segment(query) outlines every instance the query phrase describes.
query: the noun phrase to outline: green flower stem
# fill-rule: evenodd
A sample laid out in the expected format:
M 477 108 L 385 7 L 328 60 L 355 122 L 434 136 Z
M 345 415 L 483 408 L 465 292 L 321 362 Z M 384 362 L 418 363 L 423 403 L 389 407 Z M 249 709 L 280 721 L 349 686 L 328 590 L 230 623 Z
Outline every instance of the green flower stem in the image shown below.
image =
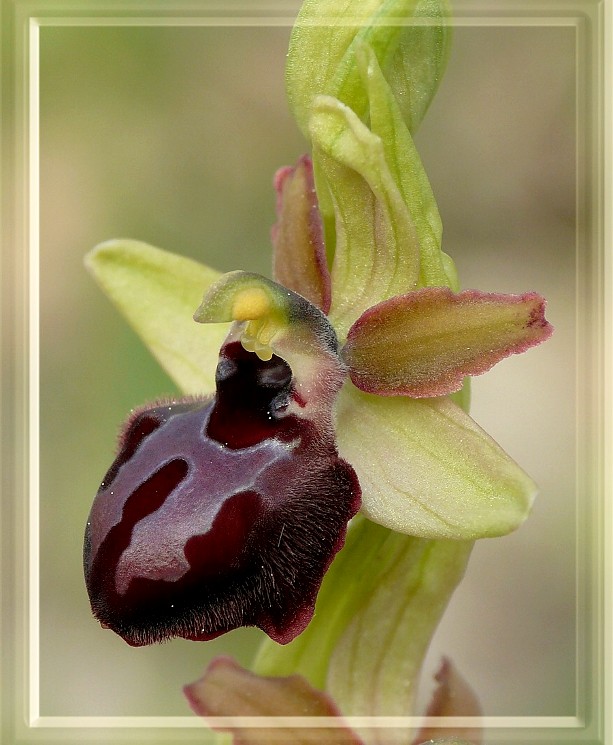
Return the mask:
M 302 635 L 284 647 L 265 639 L 252 666 L 255 672 L 265 675 L 303 674 L 315 687 L 329 691 L 345 715 L 373 715 L 410 714 L 417 676 L 431 638 L 453 591 L 462 577 L 473 544 L 467 541 L 435 541 L 420 539 L 392 532 L 358 515 L 351 524 L 346 544 L 331 566 L 320 592 L 313 621 Z
M 419 673 L 433 634 L 455 588 L 463 576 L 473 543 L 466 541 L 436 541 L 391 534 L 384 547 L 385 556 L 377 570 L 380 580 L 368 602 L 362 606 L 351 620 L 336 646 L 329 667 L 327 688 L 345 715 L 400 716 L 412 713 Z
M 294 673 L 303 674 L 316 688 L 325 689 L 330 657 L 335 646 L 354 614 L 370 597 L 378 578 L 371 568 L 386 555 L 385 546 L 387 541 L 394 536 L 390 531 L 358 515 L 353 521 L 349 528 L 345 545 L 334 561 L 326 576 L 318 597 L 314 619 L 304 632 L 290 644 L 282 646 L 265 639 L 260 648 L 252 669 L 261 675 L 288 675 Z

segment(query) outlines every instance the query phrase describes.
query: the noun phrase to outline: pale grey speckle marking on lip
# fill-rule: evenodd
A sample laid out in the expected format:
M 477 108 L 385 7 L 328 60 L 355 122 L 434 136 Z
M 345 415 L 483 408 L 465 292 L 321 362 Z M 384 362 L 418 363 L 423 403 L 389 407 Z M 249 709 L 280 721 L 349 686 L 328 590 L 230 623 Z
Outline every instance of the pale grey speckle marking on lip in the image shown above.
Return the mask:
M 188 462 L 190 469 L 186 477 L 157 510 L 146 516 L 135 525 L 129 545 L 119 559 L 116 571 L 116 590 L 122 594 L 127 592 L 130 580 L 135 577 L 176 581 L 189 570 L 189 564 L 185 558 L 184 547 L 192 536 L 205 534 L 211 527 L 219 507 L 225 498 L 240 491 L 251 490 L 260 491 L 256 483 L 263 472 L 273 464 L 291 457 L 291 446 L 274 440 L 269 440 L 241 450 L 233 450 L 202 436 L 198 440 L 193 437 L 193 425 L 187 419 L 183 424 L 184 436 L 178 433 L 175 446 L 170 451 L 162 438 L 155 439 L 155 435 L 163 431 L 165 424 L 154 432 L 141 446 L 143 456 L 155 463 L 158 457 L 163 457 L 165 462 L 181 457 Z M 201 496 L 208 494 L 220 495 L 211 503 L 207 503 Z M 201 412 L 191 412 L 185 416 L 203 416 Z M 194 467 L 194 463 L 201 464 L 199 468 Z M 121 488 L 116 482 L 113 488 Z

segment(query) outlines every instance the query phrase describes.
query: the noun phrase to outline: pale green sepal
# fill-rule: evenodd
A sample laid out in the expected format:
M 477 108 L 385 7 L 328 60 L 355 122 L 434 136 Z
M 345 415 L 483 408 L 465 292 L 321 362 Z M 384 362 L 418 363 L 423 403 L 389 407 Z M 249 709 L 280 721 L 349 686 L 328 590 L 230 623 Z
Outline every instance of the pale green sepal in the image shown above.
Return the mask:
M 286 85 L 290 104 L 299 126 L 308 138 L 308 124 L 315 96 L 322 94 L 334 96 L 352 108 L 362 118 L 368 109 L 366 93 L 355 64 L 355 44 L 366 43 L 373 49 L 401 104 L 403 115 L 412 132 L 417 128 L 440 82 L 448 58 L 449 32 L 444 20 L 448 13 L 447 3 L 437 0 L 349 0 L 340 5 L 336 0 L 307 0 L 303 4 L 291 36 L 286 71 Z M 420 20 L 419 25 L 411 26 L 411 20 L 417 16 Z
M 463 576 L 473 545 L 472 541 L 435 541 L 397 535 L 385 547 L 385 574 L 380 574 L 378 583 L 366 602 L 357 611 L 335 647 L 329 665 L 326 687 L 345 716 L 405 716 L 412 711 L 420 669 L 432 636 L 453 592 Z M 400 737 L 402 731 L 386 730 L 363 731 L 364 740 L 371 745 L 408 741 Z
M 448 398 L 412 399 L 403 396 L 385 397 L 364 393 L 347 383 L 339 394 L 336 407 L 337 443 L 340 455 L 354 465 L 362 490 L 362 512 L 372 520 L 393 530 L 419 537 L 466 540 L 503 535 L 515 530 L 527 516 L 536 493 L 536 485 L 503 450 L 466 414 Z
M 203 327 L 193 321 L 192 316 L 201 299 L 203 291 L 219 278 L 219 273 L 195 261 L 134 240 L 113 240 L 98 245 L 85 257 L 85 264 L 101 287 L 127 319 L 162 366 L 183 392 L 191 394 L 212 393 L 215 389 L 215 371 L 220 347 L 228 331 L 229 325 Z
M 380 301 L 409 291 L 415 287 L 419 273 L 419 244 L 412 217 L 386 163 L 383 143 L 379 137 L 371 132 L 349 108 L 334 98 L 321 96 L 316 99 L 310 127 L 314 147 L 313 158 L 324 177 L 334 207 L 336 222 L 336 243 L 332 273 L 332 303 L 329 316 L 341 339 L 356 319 L 368 308 Z
M 444 268 L 441 249 L 442 223 L 432 189 L 409 131 L 405 123 L 399 106 L 379 66 L 376 56 L 371 48 L 365 46 L 357 49 L 357 63 L 368 92 L 370 129 L 383 143 L 385 159 L 413 220 L 419 243 L 420 261 L 419 284 L 423 286 L 440 286 L 448 284 L 448 278 Z

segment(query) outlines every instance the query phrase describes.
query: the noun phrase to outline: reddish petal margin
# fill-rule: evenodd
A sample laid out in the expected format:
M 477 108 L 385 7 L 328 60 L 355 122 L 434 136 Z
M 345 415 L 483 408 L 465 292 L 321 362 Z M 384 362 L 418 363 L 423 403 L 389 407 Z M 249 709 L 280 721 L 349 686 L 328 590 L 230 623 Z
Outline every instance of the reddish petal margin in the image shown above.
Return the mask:
M 380 303 L 368 309 L 351 327 L 342 355 L 349 367 L 352 381 L 360 390 L 381 395 L 407 395 L 415 398 L 443 396 L 460 389 L 464 376 L 482 374 L 509 354 L 519 353 L 546 340 L 554 330 L 544 317 L 545 301 L 539 294 L 505 295 L 468 290 L 456 294 L 446 287 L 427 287 Z
M 244 720 L 221 724 L 211 721 L 214 730 L 232 732 L 234 745 L 268 745 L 275 743 L 298 745 L 364 745 L 347 726 L 333 727 L 316 727 L 305 725 L 306 717 L 340 717 L 337 708 L 327 695 L 313 688 L 303 677 L 296 675 L 285 677 L 262 677 L 244 669 L 229 657 L 219 657 L 212 662 L 201 679 L 185 687 L 184 692 L 194 712 L 208 720 L 223 717 L 240 718 Z M 299 720 L 279 726 L 258 726 L 257 718 L 291 717 Z
M 277 193 L 277 221 L 271 231 L 273 247 L 273 276 L 276 281 L 306 298 L 325 313 L 329 311 L 331 300 L 331 279 L 326 257 L 322 225 L 314 183 L 312 162 L 306 154 L 300 158 L 295 167 L 286 167 L 278 170 L 273 183 Z
M 440 668 L 435 675 L 435 679 L 438 684 L 425 715 L 431 717 L 482 717 L 482 711 L 478 698 L 465 680 L 455 669 L 447 658 L 443 658 Z M 459 728 L 450 734 L 448 729 L 437 728 L 433 726 L 426 726 L 419 731 L 412 745 L 426 744 L 433 741 L 437 743 L 452 745 L 481 745 L 482 739 L 482 730 L 478 727 Z

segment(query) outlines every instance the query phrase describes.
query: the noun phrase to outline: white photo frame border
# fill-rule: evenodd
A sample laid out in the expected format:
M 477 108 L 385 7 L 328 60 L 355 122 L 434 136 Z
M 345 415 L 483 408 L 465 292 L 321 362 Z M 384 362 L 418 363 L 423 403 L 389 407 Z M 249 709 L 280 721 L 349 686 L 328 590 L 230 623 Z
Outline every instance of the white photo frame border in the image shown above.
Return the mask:
M 17 0 L 3 3 L 3 225 L 4 253 L 2 270 L 3 320 L 3 430 L 10 432 L 11 449 L 3 453 L 2 574 L 2 734 L 8 743 L 111 741 L 125 742 L 140 738 L 153 743 L 202 741 L 204 723 L 195 717 L 40 717 L 39 709 L 38 672 L 38 533 L 38 453 L 39 221 L 39 34 L 45 26 L 203 25 L 292 26 L 298 6 L 297 2 L 234 4 L 223 11 L 205 0 L 177 5 L 168 0 L 143 9 L 142 3 L 48 3 Z M 456 0 L 454 25 L 574 26 L 577 44 L 577 247 L 588 246 L 588 255 L 578 259 L 579 290 L 591 289 L 592 299 L 578 328 L 591 331 L 581 342 L 578 358 L 586 361 L 577 374 L 596 384 L 578 403 L 580 473 L 591 474 L 589 486 L 598 495 L 590 520 L 579 524 L 577 607 L 589 611 L 578 619 L 577 713 L 575 717 L 523 717 L 445 718 L 430 720 L 424 717 L 348 718 L 349 724 L 358 727 L 478 726 L 488 729 L 488 743 L 523 742 L 613 744 L 610 702 L 613 698 L 611 659 L 613 655 L 612 564 L 613 480 L 610 458 L 613 442 L 611 282 L 612 118 L 612 9 L 610 0 L 499 0 L 495 2 Z M 297 721 L 280 718 L 232 720 L 234 724 L 275 728 L 286 726 L 330 727 L 339 723 L 322 717 Z M 210 724 L 228 724 L 226 717 Z

